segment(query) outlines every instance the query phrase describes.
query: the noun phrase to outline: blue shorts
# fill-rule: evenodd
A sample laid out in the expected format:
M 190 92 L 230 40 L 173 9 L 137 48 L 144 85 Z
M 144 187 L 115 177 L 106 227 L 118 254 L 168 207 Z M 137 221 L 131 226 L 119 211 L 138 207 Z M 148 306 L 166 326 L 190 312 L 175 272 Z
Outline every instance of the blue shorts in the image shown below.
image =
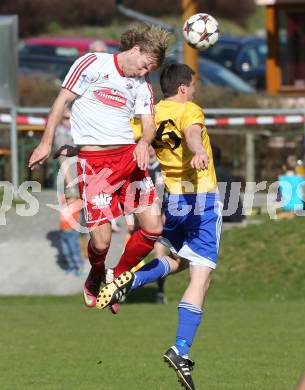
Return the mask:
M 166 194 L 164 197 L 163 209 L 166 219 L 160 242 L 168 247 L 175 254 L 190 261 L 191 265 L 200 265 L 215 269 L 217 261 L 222 224 L 222 204 L 218 194 L 214 193 L 200 193 L 198 194 Z

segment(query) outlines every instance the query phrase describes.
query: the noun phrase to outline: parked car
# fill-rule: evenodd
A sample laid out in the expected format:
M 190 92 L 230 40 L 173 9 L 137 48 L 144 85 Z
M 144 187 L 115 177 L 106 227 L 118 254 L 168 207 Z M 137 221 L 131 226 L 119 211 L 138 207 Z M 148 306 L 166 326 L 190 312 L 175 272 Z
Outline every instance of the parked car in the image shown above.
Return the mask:
M 215 85 L 220 87 L 227 88 L 239 93 L 245 93 L 247 94 L 255 92 L 255 88 L 251 85 L 232 72 L 228 69 L 222 66 L 217 63 L 207 59 L 199 58 L 199 78 L 200 82 L 204 85 Z
M 76 58 L 88 52 L 89 47 L 91 43 L 95 41 L 95 39 L 89 38 L 67 37 L 40 37 L 36 38 L 28 38 L 20 41 L 19 48 L 19 53 L 22 55 L 45 56 L 50 56 Z M 113 53 L 119 51 L 119 42 L 115 40 L 109 39 L 104 39 L 104 41 L 107 46 L 109 53 Z
M 64 79 L 74 61 L 74 58 L 56 56 L 34 55 L 19 53 L 19 71 L 21 75 L 33 77 L 40 79 L 45 79 L 49 78 L 53 79 L 59 83 L 61 83 Z
M 200 52 L 201 57 L 207 59 L 214 61 L 225 67 L 258 89 L 264 89 L 266 82 L 265 78 L 267 51 L 268 49 L 266 39 L 255 37 L 245 37 L 221 36 L 215 46 L 210 47 L 208 50 Z
M 68 37 L 41 37 L 37 38 L 30 38 L 20 41 L 19 48 L 19 66 L 20 74 L 42 79 L 51 78 L 57 80 L 58 83 L 63 81 L 64 78 L 76 58 L 88 52 L 90 44 L 95 41 L 95 39 L 87 38 L 80 38 L 76 37 L 72 38 Z M 109 39 L 105 39 L 104 42 L 107 46 L 109 53 L 114 53 L 120 50 L 118 41 Z

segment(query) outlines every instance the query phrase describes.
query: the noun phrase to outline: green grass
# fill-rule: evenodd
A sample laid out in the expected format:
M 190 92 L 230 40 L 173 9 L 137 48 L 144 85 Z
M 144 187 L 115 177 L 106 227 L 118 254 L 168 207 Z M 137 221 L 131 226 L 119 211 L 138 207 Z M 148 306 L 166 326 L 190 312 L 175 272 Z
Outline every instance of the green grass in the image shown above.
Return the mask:
M 191 354 L 197 364 L 193 375 L 197 390 L 292 390 L 305 366 L 305 355 L 304 314 L 305 310 L 304 261 L 304 219 L 296 217 L 292 220 L 275 222 L 265 219 L 262 224 L 226 231 L 223 236 L 219 265 L 206 303 L 203 323 L 198 332 Z M 166 287 L 170 304 L 162 306 L 151 303 L 155 293 L 154 285 L 147 287 L 132 294 L 127 305 L 121 305 L 119 315 L 114 317 L 109 311 L 86 310 L 83 306 L 80 295 L 71 297 L 0 297 L 1 312 L 0 333 L 0 390 L 57 389 L 90 390 L 118 390 L 125 389 L 170 390 L 179 388 L 175 376 L 162 361 L 162 354 L 174 341 L 177 317 L 177 303 L 187 283 L 187 275 L 182 273 L 168 278 Z
M 296 299 L 305 297 L 305 269 L 304 265 L 305 241 L 303 235 L 305 227 L 305 219 L 301 217 L 295 217 L 291 220 L 271 220 L 266 217 L 261 224 L 250 225 L 245 229 L 226 231 L 221 242 L 219 265 L 214 278 L 215 285 L 212 293 L 222 298 L 228 297 L 244 299 L 262 299 L 271 301 Z
M 1 390 L 26 389 L 105 389 L 109 390 L 132 389 L 166 390 L 179 388 L 175 376 L 162 361 L 161 354 L 173 342 L 176 324 L 176 302 L 172 302 L 165 306 L 138 303 L 121 306 L 119 317 L 114 317 L 108 312 L 89 311 L 83 308 L 79 297 L 68 298 L 1 298 L 1 310 L 5 315 L 0 325 L 1 342 L 0 363 L 0 386 Z M 198 363 L 193 375 L 197 385 L 196 389 L 273 390 L 291 390 L 302 370 L 305 361 L 304 344 L 304 302 L 278 303 L 252 302 L 225 302 L 209 301 L 206 310 L 206 318 L 197 336 L 191 355 Z

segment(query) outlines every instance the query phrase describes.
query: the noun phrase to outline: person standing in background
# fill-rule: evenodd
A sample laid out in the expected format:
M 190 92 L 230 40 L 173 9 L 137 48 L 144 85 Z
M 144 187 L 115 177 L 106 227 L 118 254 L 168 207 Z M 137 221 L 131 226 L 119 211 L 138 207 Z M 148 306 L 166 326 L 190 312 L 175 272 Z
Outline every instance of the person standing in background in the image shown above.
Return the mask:
M 95 40 L 89 45 L 88 52 L 92 53 L 93 52 L 107 53 L 108 52 L 108 48 L 106 44 L 101 40 Z
M 58 158 L 60 168 L 63 173 L 64 177 L 64 187 L 65 193 L 69 192 L 70 196 L 75 195 L 75 197 L 79 197 L 79 193 L 77 179 L 77 156 L 73 156 L 68 158 L 67 156 L 60 155 L 60 153 L 56 153 L 53 158 Z M 59 151 L 63 148 L 70 147 L 72 151 L 76 146 L 73 141 L 71 133 L 70 115 L 70 111 L 67 107 L 63 113 L 63 115 L 60 122 L 56 128 L 55 132 L 54 143 L 55 148 Z
M 80 234 L 77 228 L 79 218 L 80 210 L 82 206 L 79 197 L 75 196 L 75 195 L 68 192 L 65 196 L 65 201 L 64 201 L 60 211 L 60 241 L 62 253 L 66 264 L 66 273 L 74 272 L 76 276 L 81 276 L 83 272 L 83 261 L 81 255 L 79 239 L 80 239 Z
M 279 177 L 279 185 L 277 201 L 282 201 L 282 208 L 283 212 L 278 214 L 278 217 L 283 217 L 292 216 L 299 211 L 304 210 L 305 179 L 304 177 L 297 173 L 297 159 L 293 154 L 287 157 L 286 163 L 283 167 L 283 173 Z

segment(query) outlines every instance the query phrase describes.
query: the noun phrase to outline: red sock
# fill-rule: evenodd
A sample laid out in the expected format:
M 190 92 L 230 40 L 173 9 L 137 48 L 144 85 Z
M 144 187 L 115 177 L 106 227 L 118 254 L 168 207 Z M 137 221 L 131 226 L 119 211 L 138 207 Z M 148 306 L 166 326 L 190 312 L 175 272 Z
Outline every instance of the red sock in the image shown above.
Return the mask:
M 101 253 L 96 252 L 92 247 L 91 242 L 91 240 L 89 240 L 88 245 L 88 256 L 90 264 L 91 264 L 94 275 L 98 277 L 104 274 L 105 270 L 105 260 L 108 250 L 109 249 L 107 249 Z
M 140 229 L 132 234 L 125 247 L 124 253 L 121 257 L 119 262 L 114 271 L 115 277 L 117 277 L 123 272 L 129 270 L 136 265 L 152 250 L 157 239 L 160 235 L 160 233 L 153 233 L 147 232 L 142 229 Z

